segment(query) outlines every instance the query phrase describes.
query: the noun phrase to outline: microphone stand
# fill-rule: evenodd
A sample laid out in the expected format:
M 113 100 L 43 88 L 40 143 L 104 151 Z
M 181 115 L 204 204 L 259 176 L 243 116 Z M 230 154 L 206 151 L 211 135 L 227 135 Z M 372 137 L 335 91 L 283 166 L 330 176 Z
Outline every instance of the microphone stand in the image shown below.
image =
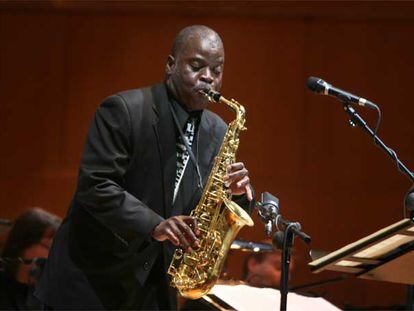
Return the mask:
M 283 224 L 285 228 L 283 232 L 281 231 L 276 232 L 274 236 L 273 241 L 275 247 L 280 248 L 280 240 L 283 236 L 282 251 L 281 273 L 280 288 L 281 297 L 280 304 L 280 311 L 287 311 L 287 297 L 289 290 L 288 284 L 289 278 L 289 270 L 291 259 L 291 249 L 293 246 L 294 239 L 297 235 L 299 237 L 307 244 L 311 243 L 311 238 L 305 233 L 300 230 L 302 228 L 298 222 L 291 222 L 283 219 L 279 214 L 277 217 L 276 224 Z
M 354 127 L 358 125 L 370 136 L 374 138 L 374 143 L 378 146 L 392 159 L 397 163 L 398 170 L 405 174 L 406 177 L 414 184 L 414 175 L 397 157 L 394 151 L 385 145 L 385 144 L 374 132 L 367 124 L 363 119 L 355 110 L 354 108 L 349 105 L 347 100 L 344 98 L 341 100 L 345 111 L 350 117 L 350 125 Z M 413 188 L 406 193 L 404 203 L 404 214 L 407 208 L 410 212 L 409 218 L 414 220 L 414 206 L 413 202 L 414 198 L 413 195 L 414 191 Z M 410 309 L 414 310 L 414 285 L 407 285 L 407 305 Z
M 310 236 L 301 231 L 301 225 L 297 222 L 293 222 L 283 219 L 281 214 L 279 212 L 279 199 L 267 192 L 261 194 L 261 202 L 256 202 L 256 207 L 261 220 L 265 225 L 265 232 L 269 237 L 274 227 L 278 230 L 273 236 L 272 243 L 274 248 L 282 249 L 281 277 L 280 282 L 280 291 L 281 295 L 280 306 L 280 311 L 286 311 L 287 307 L 287 296 L 289 289 L 288 285 L 291 250 L 295 236 L 299 237 L 308 245 L 311 241 Z
M 360 115 L 356 112 L 354 108 L 350 106 L 346 100 L 342 101 L 344 108 L 345 112 L 350 116 L 350 122 L 351 126 L 359 125 L 368 135 L 374 138 L 375 144 L 379 146 L 386 154 L 396 162 L 398 167 L 410 180 L 410 181 L 414 183 L 414 174 L 398 159 L 393 151 L 385 145 L 385 144 L 374 132 L 367 124 Z
M 294 237 L 295 234 L 290 230 L 292 227 L 291 225 L 287 225 L 284 235 L 282 251 L 282 261 L 280 287 L 281 298 L 280 303 L 280 311 L 286 311 L 287 307 L 287 297 L 289 289 L 288 287 L 289 275 L 289 271 L 291 256 L 291 249 L 293 245 Z

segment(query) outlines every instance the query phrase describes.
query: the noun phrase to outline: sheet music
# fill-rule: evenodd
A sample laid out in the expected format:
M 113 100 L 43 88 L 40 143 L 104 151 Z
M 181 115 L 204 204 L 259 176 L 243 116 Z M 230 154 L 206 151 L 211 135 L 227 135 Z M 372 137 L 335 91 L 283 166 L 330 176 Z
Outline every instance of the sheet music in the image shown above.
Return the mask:
M 277 290 L 269 288 L 258 288 L 245 285 L 215 285 L 209 294 L 213 294 L 231 306 L 236 310 L 242 311 L 261 310 L 278 310 L 280 307 L 280 292 Z M 309 310 L 328 311 L 341 310 L 322 298 L 309 297 L 289 292 L 287 300 L 287 309 L 290 311 Z

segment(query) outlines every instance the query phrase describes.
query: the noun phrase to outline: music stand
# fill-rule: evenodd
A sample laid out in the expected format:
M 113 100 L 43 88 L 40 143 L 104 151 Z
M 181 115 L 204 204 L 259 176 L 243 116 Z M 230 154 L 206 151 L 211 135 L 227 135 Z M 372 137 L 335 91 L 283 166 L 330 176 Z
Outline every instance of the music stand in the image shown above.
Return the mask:
M 412 220 L 407 218 L 391 225 L 357 241 L 341 248 L 308 264 L 312 272 L 318 273 L 324 270 L 338 271 L 352 274 L 360 278 L 398 283 L 406 284 L 410 285 L 414 284 L 414 224 Z

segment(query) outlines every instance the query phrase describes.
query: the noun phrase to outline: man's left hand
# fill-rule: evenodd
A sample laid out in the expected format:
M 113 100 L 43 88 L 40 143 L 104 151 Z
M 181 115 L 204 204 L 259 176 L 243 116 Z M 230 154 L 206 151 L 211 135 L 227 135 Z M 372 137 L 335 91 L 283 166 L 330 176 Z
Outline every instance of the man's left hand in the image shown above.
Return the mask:
M 227 175 L 225 175 L 224 179 L 228 184 L 232 194 L 239 195 L 246 194 L 248 201 L 252 201 L 253 197 L 252 193 L 252 189 L 250 185 L 250 180 L 248 175 L 248 171 L 242 162 L 230 164 L 227 168 Z

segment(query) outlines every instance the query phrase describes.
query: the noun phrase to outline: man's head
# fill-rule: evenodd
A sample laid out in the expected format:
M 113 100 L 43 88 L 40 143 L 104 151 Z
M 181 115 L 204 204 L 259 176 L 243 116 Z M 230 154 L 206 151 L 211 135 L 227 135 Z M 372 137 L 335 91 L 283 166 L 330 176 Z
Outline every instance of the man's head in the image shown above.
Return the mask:
M 280 283 L 281 273 L 281 264 L 282 256 L 281 251 L 277 250 L 272 252 L 256 253 L 251 253 L 245 258 L 243 270 L 243 278 L 249 285 L 257 287 L 267 287 L 278 288 Z M 294 261 L 293 256 L 291 258 L 290 271 L 292 271 L 294 265 Z
M 206 108 L 208 101 L 206 97 L 202 95 L 202 91 L 210 89 L 219 91 L 221 87 L 224 62 L 224 50 L 222 41 L 218 34 L 213 30 L 205 26 L 199 25 L 193 25 L 185 28 L 181 30 L 174 41 L 171 53 L 168 57 L 165 72 L 165 80 L 169 91 L 174 97 L 179 102 L 189 110 L 198 110 Z

